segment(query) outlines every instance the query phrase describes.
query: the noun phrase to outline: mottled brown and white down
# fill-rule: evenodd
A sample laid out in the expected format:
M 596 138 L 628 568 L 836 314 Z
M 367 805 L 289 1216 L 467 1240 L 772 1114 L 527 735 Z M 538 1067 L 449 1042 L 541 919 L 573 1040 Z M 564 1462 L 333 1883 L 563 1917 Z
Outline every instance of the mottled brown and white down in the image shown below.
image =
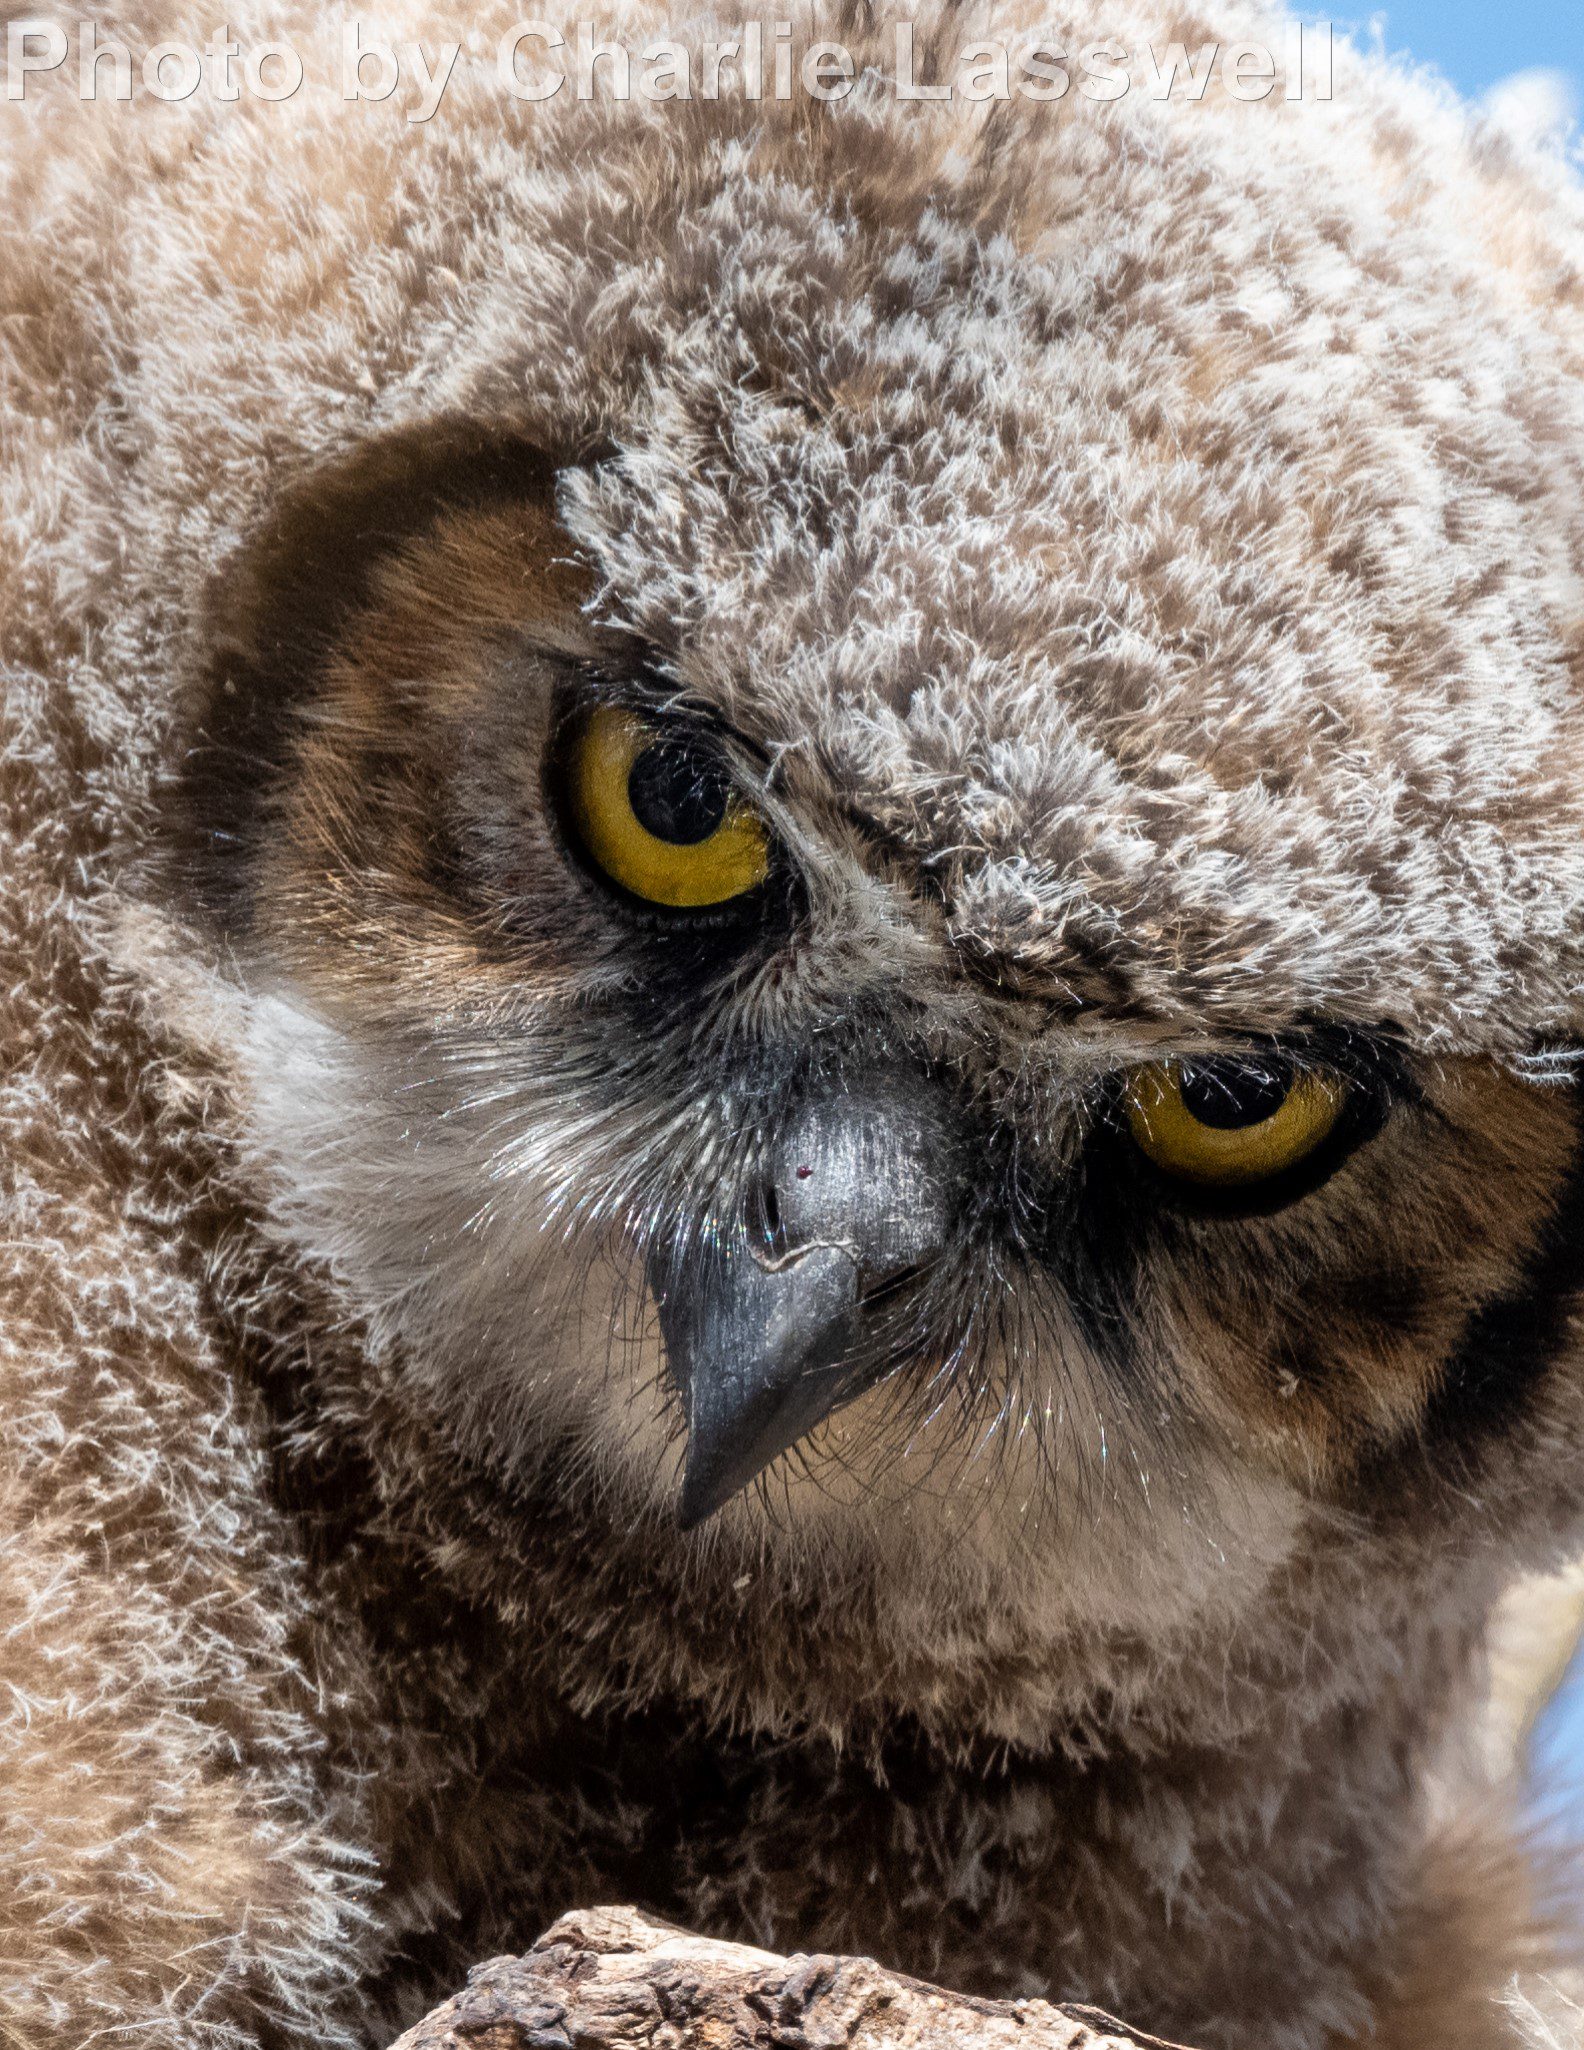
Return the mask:
M 1482 130 L 1437 86 L 1341 47 L 1333 101 L 903 105 L 873 70 L 843 102 L 517 102 L 464 62 L 432 123 L 340 99 L 319 65 L 292 101 L 79 102 L 68 66 L 0 116 L 0 2039 L 25 2048 L 373 2046 L 570 1905 L 615 1900 L 773 1947 L 857 1951 L 966 1990 L 1086 1999 L 1205 2050 L 1479 2050 L 1566 2033 L 1568 1947 L 1477 1736 L 1490 1614 L 1515 1575 L 1556 1565 L 1584 1541 L 1581 1106 L 1571 1063 L 1584 1035 L 1584 196 L 1564 161 Z M 638 1255 L 676 1213 L 708 1214 L 760 1112 L 810 1073 L 883 1059 L 925 1066 L 978 1136 L 978 1226 L 919 1287 L 915 1354 L 695 1532 L 673 1513 L 683 1433 Z M 718 725 L 795 878 L 796 907 L 731 946 L 634 919 L 568 857 L 545 781 L 567 692 L 631 674 L 663 705 Z M 1381 1114 L 1328 1179 L 1263 1214 L 1178 1204 L 1130 1153 L 1115 1089 L 1141 1062 L 1271 1042 L 1345 1049 L 1381 1084 Z M 1283 36 L 1257 6 L 1056 8 L 1066 43 Z M 338 16 L 241 0 L 232 33 L 333 54 Z M 98 11 L 101 35 L 203 42 L 214 24 L 177 4 Z M 434 44 L 454 31 L 415 0 L 365 27 Z M 818 26 L 887 62 L 889 28 L 828 10 Z M 945 16 L 941 40 L 1029 26 L 1009 11 Z M 486 51 L 510 11 L 472 9 Z

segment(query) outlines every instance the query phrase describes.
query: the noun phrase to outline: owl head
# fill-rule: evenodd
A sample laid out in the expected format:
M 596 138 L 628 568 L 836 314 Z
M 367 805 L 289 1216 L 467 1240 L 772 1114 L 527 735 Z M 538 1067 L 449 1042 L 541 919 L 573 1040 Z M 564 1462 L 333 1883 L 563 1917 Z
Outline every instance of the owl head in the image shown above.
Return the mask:
M 183 879 L 241 1003 L 234 1044 L 272 1228 L 333 1277 L 410 1404 L 501 1497 L 598 1547 L 638 1532 L 658 1585 L 763 1583 L 909 1645 L 910 1669 L 1052 1663 L 1062 1645 L 1199 1641 L 1348 1558 L 1541 1551 L 1573 1528 L 1584 1371 L 1569 1334 L 1581 1130 L 1572 1073 L 1584 978 L 1584 209 L 1566 171 L 1479 136 L 1428 88 L 1342 49 L 1334 100 L 1006 103 L 908 103 L 890 79 L 888 20 L 852 18 L 856 89 L 840 102 L 504 102 L 492 78 L 459 79 L 432 127 L 409 136 L 363 107 L 335 133 L 234 124 L 156 231 L 202 255 L 163 288 L 171 463 L 208 481 L 179 750 Z M 270 225 L 310 193 L 307 265 L 282 278 Z M 1143 44 L 1162 24 L 1131 6 L 1112 25 Z M 1279 23 L 1226 6 L 1212 35 Z

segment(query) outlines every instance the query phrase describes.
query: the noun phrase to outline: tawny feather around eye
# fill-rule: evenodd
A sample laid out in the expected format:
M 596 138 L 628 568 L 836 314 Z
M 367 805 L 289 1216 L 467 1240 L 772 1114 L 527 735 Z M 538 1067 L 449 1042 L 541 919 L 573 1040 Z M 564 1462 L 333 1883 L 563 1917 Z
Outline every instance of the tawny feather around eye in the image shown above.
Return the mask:
M 1131 1078 L 1126 1097 L 1127 1122 L 1138 1148 L 1164 1173 L 1194 1184 L 1223 1188 L 1252 1185 L 1279 1176 L 1310 1157 L 1336 1129 L 1349 1100 L 1349 1085 L 1341 1076 L 1322 1070 L 1300 1069 L 1283 1057 L 1166 1062 L 1145 1067 Z
M 711 908 L 747 895 L 765 881 L 769 867 L 769 842 L 762 820 L 742 801 L 723 764 L 697 736 L 616 706 L 597 708 L 576 730 L 564 766 L 568 821 L 589 861 L 613 884 L 646 903 L 679 910 Z

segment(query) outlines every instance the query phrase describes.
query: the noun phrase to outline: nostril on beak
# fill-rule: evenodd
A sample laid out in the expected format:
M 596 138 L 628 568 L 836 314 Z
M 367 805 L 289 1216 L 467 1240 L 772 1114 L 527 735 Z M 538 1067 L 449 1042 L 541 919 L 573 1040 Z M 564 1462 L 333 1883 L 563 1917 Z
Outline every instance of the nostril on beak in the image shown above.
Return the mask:
M 748 1250 L 755 1263 L 768 1274 L 786 1272 L 815 1252 L 832 1252 L 846 1256 L 860 1272 L 859 1291 L 863 1288 L 863 1250 L 854 1238 L 800 1219 L 801 1227 L 796 1233 L 788 1230 L 785 1211 L 774 1183 L 767 1181 L 755 1185 L 746 1201 L 744 1217 Z
M 745 1205 L 745 1221 L 749 1247 L 755 1259 L 764 1265 L 781 1258 L 787 1250 L 780 1200 L 774 1180 L 765 1178 L 755 1182 L 750 1188 Z
M 784 1271 L 815 1250 L 842 1253 L 853 1262 L 860 1294 L 865 1300 L 888 1294 L 936 1257 L 948 1233 L 959 1164 L 957 1135 L 945 1114 L 917 1090 L 906 1096 L 895 1086 L 806 1102 L 782 1136 L 747 1193 L 744 1217 L 747 1242 L 757 1264 L 767 1272 Z

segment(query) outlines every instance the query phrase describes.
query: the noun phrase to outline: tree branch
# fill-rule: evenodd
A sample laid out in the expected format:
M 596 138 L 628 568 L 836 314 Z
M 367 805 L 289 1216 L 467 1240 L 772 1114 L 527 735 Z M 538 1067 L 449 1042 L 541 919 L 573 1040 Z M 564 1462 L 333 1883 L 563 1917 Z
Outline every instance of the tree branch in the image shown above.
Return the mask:
M 957 1995 L 893 1973 L 863 1957 L 785 1956 L 687 1934 L 624 1907 L 571 1912 L 556 1923 L 525 1957 L 494 1959 L 473 1971 L 467 1988 L 406 2034 L 392 2050 L 1172 2050 L 1153 2038 L 1135 2036 L 1096 2011 L 1032 2001 L 1000 2002 Z

